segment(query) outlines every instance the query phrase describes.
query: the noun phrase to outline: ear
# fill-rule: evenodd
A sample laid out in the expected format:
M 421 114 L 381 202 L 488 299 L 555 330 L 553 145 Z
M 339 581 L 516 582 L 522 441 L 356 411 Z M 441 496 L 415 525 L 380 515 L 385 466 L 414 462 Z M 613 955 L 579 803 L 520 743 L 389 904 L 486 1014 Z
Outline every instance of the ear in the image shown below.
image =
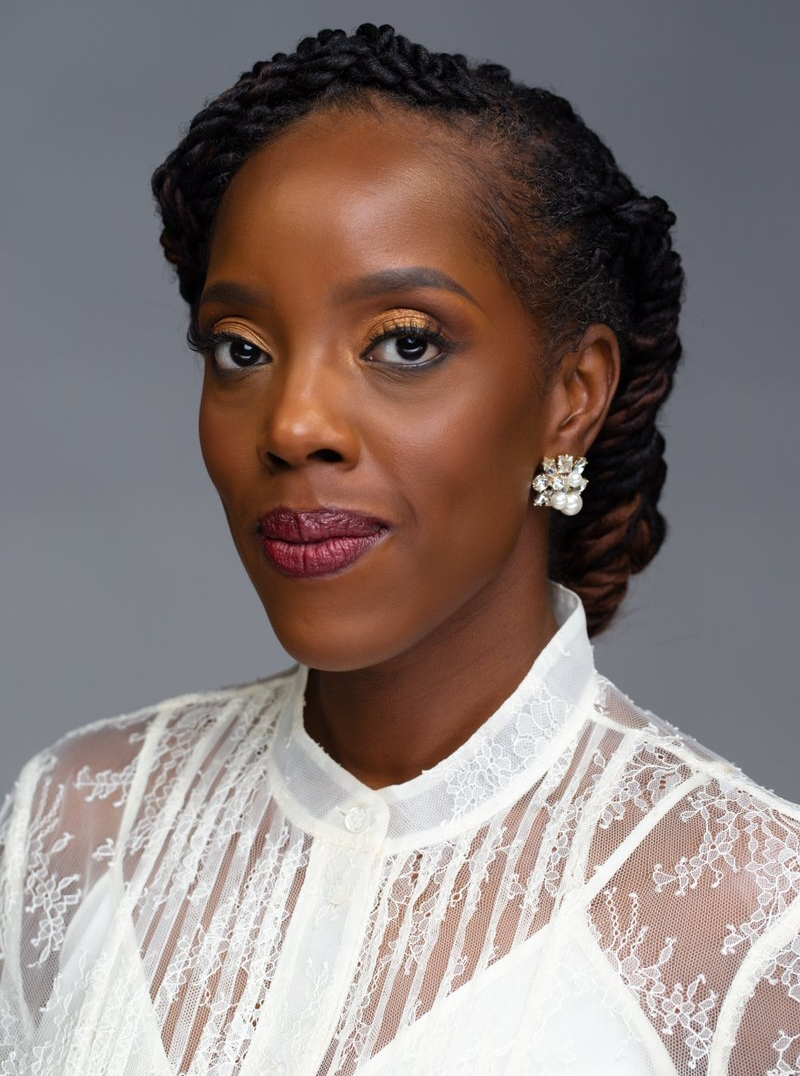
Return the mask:
M 602 427 L 618 384 L 620 373 L 620 349 L 615 333 L 605 324 L 592 324 L 586 330 L 577 346 L 562 356 L 551 378 L 548 391 L 549 407 L 546 454 L 550 456 L 565 454 L 576 456 L 585 455 Z

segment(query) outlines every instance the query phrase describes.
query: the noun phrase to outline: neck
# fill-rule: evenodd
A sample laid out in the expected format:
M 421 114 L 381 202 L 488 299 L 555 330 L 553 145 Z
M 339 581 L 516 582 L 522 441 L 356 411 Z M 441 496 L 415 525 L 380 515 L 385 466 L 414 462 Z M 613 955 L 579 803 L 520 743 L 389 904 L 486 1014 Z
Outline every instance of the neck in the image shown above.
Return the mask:
M 457 616 L 400 656 L 368 668 L 341 672 L 310 670 L 306 696 L 305 724 L 308 732 L 332 758 L 369 787 L 378 788 L 407 781 L 440 762 L 464 743 L 513 691 L 557 629 L 544 574 L 522 586 L 518 580 L 504 597 L 480 592 Z

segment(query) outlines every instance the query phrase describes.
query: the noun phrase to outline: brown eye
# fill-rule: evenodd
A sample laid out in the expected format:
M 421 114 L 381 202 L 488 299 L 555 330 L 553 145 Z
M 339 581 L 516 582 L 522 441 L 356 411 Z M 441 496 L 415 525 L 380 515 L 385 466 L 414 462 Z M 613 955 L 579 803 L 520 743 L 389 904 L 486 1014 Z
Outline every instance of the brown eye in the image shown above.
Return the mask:
M 270 358 L 259 346 L 242 337 L 233 335 L 221 334 L 215 339 L 212 354 L 215 365 L 221 369 L 242 369 L 265 364 Z
M 421 336 L 415 335 L 402 336 L 395 340 L 395 349 L 398 356 L 405 361 L 415 361 L 423 358 L 429 346 L 429 342 Z
M 370 349 L 369 354 L 371 361 L 385 365 L 426 367 L 434 364 L 446 354 L 448 349 L 445 341 L 437 335 L 427 332 L 404 329 L 389 333 L 374 343 Z

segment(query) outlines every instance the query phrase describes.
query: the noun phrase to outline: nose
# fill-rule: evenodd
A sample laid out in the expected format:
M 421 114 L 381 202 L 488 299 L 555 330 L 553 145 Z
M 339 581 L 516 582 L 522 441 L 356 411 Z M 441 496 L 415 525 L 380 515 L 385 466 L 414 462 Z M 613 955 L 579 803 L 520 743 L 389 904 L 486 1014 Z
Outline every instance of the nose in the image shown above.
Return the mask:
M 318 360 L 286 362 L 275 371 L 271 383 L 258 450 L 259 457 L 264 467 L 272 472 L 306 466 L 314 462 L 337 464 L 349 469 L 357 463 L 359 452 L 359 436 L 353 420 L 353 393 L 343 372 L 335 369 L 335 363 L 322 357 Z

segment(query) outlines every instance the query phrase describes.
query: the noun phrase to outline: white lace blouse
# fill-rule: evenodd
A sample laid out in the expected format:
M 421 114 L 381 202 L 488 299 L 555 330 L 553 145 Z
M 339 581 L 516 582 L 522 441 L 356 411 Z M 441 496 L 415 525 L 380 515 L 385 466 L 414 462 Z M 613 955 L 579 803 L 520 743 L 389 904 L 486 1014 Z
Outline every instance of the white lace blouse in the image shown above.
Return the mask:
M 785 1076 L 800 1069 L 800 813 L 626 699 L 594 670 L 581 607 L 569 592 L 557 594 L 560 629 L 514 693 L 454 755 L 407 783 L 374 792 L 337 765 L 305 733 L 302 722 L 305 668 L 247 686 L 181 697 L 140 713 L 82 729 L 33 760 L 23 771 L 1 825 L 5 849 L 0 880 L 0 1072 L 5 1076 L 348 1076 L 675 1075 Z

